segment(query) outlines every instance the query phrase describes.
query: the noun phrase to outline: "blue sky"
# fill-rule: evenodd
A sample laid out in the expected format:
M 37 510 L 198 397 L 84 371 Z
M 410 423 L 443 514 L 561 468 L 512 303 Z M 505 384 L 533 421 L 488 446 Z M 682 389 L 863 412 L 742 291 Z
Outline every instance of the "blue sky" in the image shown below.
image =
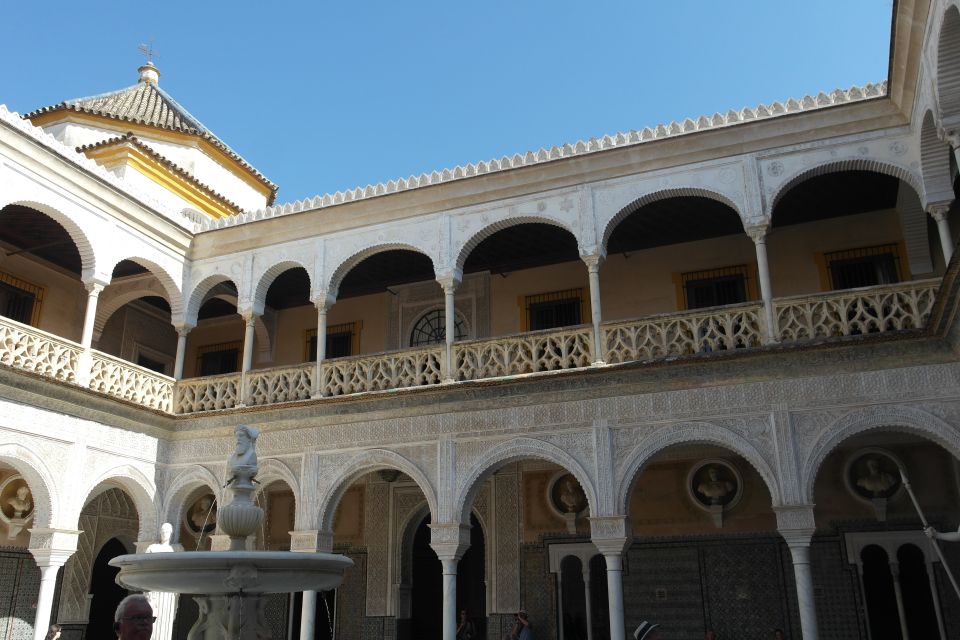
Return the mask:
M 0 102 L 19 112 L 134 84 L 142 60 L 136 45 L 153 37 L 163 88 L 280 187 L 280 202 L 613 133 L 887 78 L 892 0 L 751 0 L 591 1 L 383 2 L 246 2 L 46 2 L 40 12 L 34 3 L 6 2 L 0 33 Z

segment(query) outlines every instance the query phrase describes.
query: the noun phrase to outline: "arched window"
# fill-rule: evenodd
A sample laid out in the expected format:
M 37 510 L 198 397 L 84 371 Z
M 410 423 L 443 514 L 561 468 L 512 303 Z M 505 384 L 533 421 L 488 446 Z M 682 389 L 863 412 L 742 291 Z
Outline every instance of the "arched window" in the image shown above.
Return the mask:
M 416 347 L 445 342 L 445 314 L 443 309 L 435 309 L 426 313 L 415 323 L 410 335 L 410 347 Z M 455 317 L 455 340 L 462 340 L 467 336 L 463 321 L 459 317 Z

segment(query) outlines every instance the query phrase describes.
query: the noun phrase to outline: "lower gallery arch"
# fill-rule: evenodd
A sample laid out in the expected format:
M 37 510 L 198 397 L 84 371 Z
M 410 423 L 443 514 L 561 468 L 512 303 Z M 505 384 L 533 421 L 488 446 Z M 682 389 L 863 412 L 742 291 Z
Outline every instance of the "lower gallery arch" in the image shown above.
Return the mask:
M 177 472 L 165 493 L 161 508 L 162 522 L 169 522 L 173 527 L 172 542 L 182 544 L 185 550 L 198 550 L 202 548 L 209 548 L 209 534 L 216 531 L 216 507 L 221 497 L 220 483 L 210 470 L 199 465 L 192 465 Z
M 77 528 L 80 532 L 76 551 L 62 568 L 62 584 L 57 606 L 50 620 L 61 624 L 67 631 L 84 633 L 86 637 L 100 637 L 104 634 L 111 634 L 113 613 L 120 600 L 128 593 L 114 582 L 117 570 L 108 565 L 109 560 L 119 555 L 136 552 L 136 544 L 141 527 L 138 499 L 110 478 L 92 487 L 77 519 Z
M 156 541 L 159 531 L 159 524 L 157 520 L 157 508 L 154 501 L 156 490 L 153 484 L 140 470 L 128 465 L 122 465 L 110 469 L 99 475 L 90 485 L 90 489 L 86 491 L 85 506 L 91 503 L 100 495 L 113 489 L 119 489 L 131 500 L 136 511 L 139 525 L 134 541 Z M 77 530 L 83 530 L 78 525 Z
M 705 423 L 684 423 L 663 426 L 643 436 L 639 444 L 632 449 L 625 457 L 625 462 L 616 479 L 616 507 L 619 513 L 627 513 L 629 495 L 636 478 L 647 463 L 664 450 L 677 445 L 698 443 L 723 447 L 743 457 L 757 472 L 763 480 L 775 506 L 781 503 L 781 493 L 778 481 L 769 462 L 751 442 L 741 435 L 720 425 Z M 758 436 L 767 433 L 768 426 L 764 420 L 753 426 Z
M 40 572 L 32 555 L 28 550 L 31 545 L 31 528 L 48 528 L 53 526 L 52 515 L 57 500 L 51 497 L 51 489 L 55 490 L 44 463 L 27 448 L 13 444 L 0 444 L 0 581 L 3 585 L 0 589 L 0 637 L 32 638 L 36 615 L 35 604 L 40 582 Z
M 788 548 L 778 531 L 771 490 L 759 470 L 741 451 L 701 439 L 657 447 L 654 453 L 645 456 L 627 494 L 626 509 L 630 541 L 624 555 L 623 593 L 629 598 L 624 608 L 626 628 L 632 629 L 651 616 L 677 637 L 704 637 L 711 629 L 720 637 L 769 637 L 773 628 L 783 628 L 791 638 L 799 638 L 801 629 L 791 613 L 795 607 L 794 577 Z
M 487 602 L 486 623 L 487 637 L 501 637 L 515 629 L 515 614 L 521 607 L 527 610 L 537 637 L 559 637 L 558 615 L 559 609 L 557 577 L 548 570 L 555 547 L 570 543 L 591 544 L 589 519 L 597 502 L 595 485 L 590 474 L 567 452 L 552 444 L 531 438 L 517 438 L 491 446 L 469 463 L 458 484 L 453 516 L 463 524 L 471 524 L 471 534 L 479 533 L 479 523 L 483 522 L 487 572 Z M 458 606 L 463 604 L 459 597 L 461 588 L 470 589 L 458 581 Z
M 868 636 L 874 637 L 953 638 L 960 634 L 957 598 L 949 584 L 941 562 L 922 530 L 922 523 L 899 470 L 905 470 L 913 492 L 930 524 L 940 531 L 956 532 L 960 523 L 960 470 L 955 453 L 929 434 L 932 429 L 905 428 L 902 420 L 889 426 L 846 420 L 817 467 L 811 494 L 816 528 L 810 551 L 813 582 L 824 595 L 817 603 L 821 633 L 835 637 Z M 960 549 L 956 542 L 939 542 L 948 566 L 955 572 L 960 565 Z
M 801 468 L 801 478 L 805 502 L 811 502 L 814 482 L 824 459 L 844 440 L 861 433 L 875 430 L 896 431 L 911 433 L 931 440 L 950 452 L 956 458 L 960 458 L 960 430 L 939 417 L 926 411 L 907 406 L 893 406 L 895 407 L 874 408 L 852 411 L 839 417 L 821 431 L 819 437 L 815 438 L 806 451 L 802 452 L 804 462 Z

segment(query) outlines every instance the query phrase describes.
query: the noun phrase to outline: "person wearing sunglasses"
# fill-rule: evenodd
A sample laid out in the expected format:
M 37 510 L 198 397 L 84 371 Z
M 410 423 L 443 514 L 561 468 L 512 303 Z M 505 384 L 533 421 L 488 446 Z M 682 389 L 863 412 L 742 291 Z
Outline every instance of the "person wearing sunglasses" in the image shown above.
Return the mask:
M 114 623 L 114 630 L 120 640 L 149 640 L 153 631 L 153 625 L 156 620 L 148 599 L 142 594 L 134 594 L 126 597 L 120 602 L 115 612 Z

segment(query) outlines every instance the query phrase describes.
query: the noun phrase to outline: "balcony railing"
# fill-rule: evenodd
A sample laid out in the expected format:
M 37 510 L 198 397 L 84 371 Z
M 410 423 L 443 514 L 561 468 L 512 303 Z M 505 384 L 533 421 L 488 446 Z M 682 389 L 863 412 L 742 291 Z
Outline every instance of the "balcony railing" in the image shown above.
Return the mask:
M 81 345 L 5 318 L 0 318 L 0 365 L 73 384 L 163 412 L 183 414 L 306 400 L 316 396 L 329 397 L 442 384 L 445 378 L 467 381 L 588 367 L 595 361 L 592 327 L 588 325 L 455 343 L 452 367 L 448 373 L 444 345 L 327 360 L 321 364 L 320 385 L 316 385 L 316 365 L 312 363 L 177 381 L 96 350 L 84 351 Z M 774 300 L 775 335 L 784 343 L 921 328 L 928 319 L 940 280 L 926 280 Z M 610 364 L 756 347 L 764 343 L 763 308 L 759 302 L 604 323 L 601 327 L 604 363 Z

